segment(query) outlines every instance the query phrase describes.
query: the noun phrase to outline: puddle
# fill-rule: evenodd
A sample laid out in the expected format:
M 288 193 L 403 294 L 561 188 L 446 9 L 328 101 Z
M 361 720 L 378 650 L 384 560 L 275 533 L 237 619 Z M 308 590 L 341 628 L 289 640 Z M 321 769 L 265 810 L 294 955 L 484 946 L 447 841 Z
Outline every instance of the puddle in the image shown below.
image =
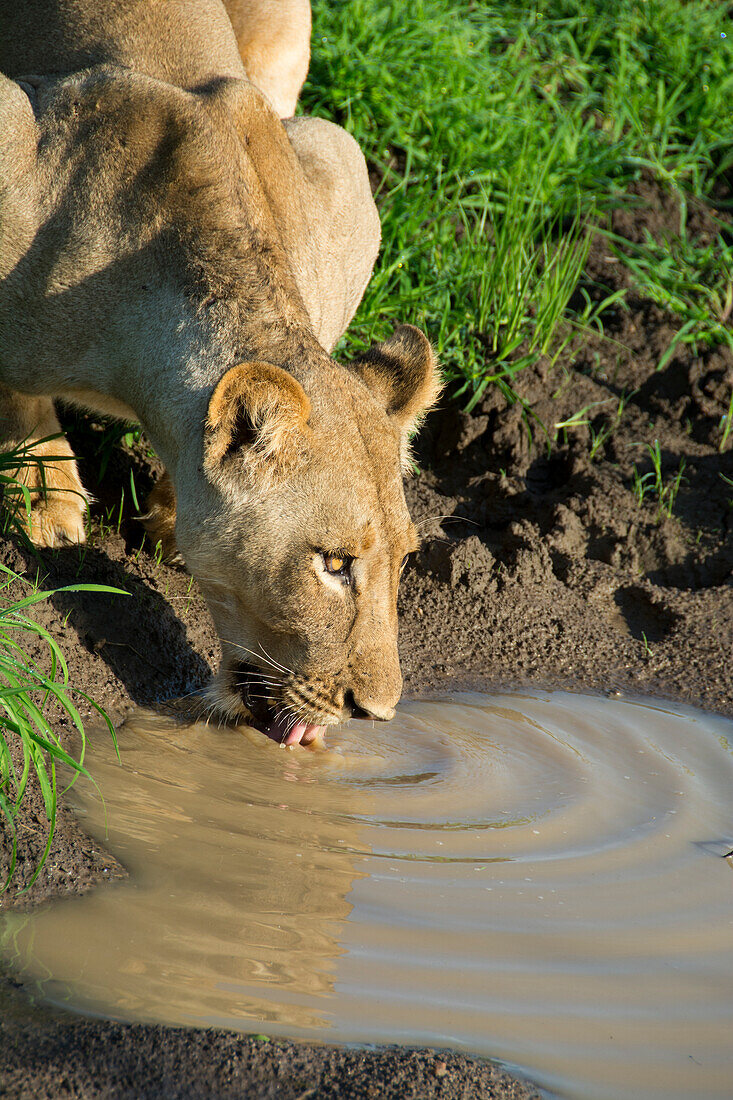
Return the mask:
M 16 973 L 53 1003 L 118 1019 L 215 1026 L 327 1041 L 388 1042 L 446 1047 L 499 1057 L 557 1095 L 581 1098 L 731 1098 L 733 1084 L 733 871 L 724 856 L 733 846 L 733 722 L 665 704 L 553 695 L 456 696 L 449 700 L 405 703 L 390 725 L 357 722 L 331 738 L 328 751 L 284 750 L 251 731 L 224 731 L 140 714 L 120 729 L 121 767 L 101 736 L 87 760 L 106 800 L 110 848 L 132 871 L 132 880 L 28 914 L 8 914 L 0 919 L 1 952 Z M 104 815 L 90 787 L 76 786 L 74 798 L 90 832 L 104 838 Z

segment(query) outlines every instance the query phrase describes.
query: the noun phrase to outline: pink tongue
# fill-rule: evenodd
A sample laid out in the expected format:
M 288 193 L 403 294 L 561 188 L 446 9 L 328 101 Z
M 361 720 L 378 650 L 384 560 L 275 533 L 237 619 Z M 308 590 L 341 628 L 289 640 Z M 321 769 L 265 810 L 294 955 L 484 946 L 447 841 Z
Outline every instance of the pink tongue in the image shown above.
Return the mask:
M 291 726 L 285 718 L 277 719 L 268 727 L 264 729 L 265 734 L 275 741 L 287 746 L 299 744 L 308 745 L 323 735 L 325 731 L 325 726 L 320 726 L 300 721 Z

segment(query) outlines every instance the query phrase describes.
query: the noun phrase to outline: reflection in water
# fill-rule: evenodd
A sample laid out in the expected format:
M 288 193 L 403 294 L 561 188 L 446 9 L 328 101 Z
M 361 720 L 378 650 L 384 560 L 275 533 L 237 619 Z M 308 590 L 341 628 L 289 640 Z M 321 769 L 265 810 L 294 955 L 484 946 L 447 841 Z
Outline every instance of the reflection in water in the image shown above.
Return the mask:
M 104 841 L 105 807 L 109 829 L 107 843 L 131 872 L 130 879 L 87 898 L 70 899 L 40 918 L 43 928 L 27 924 L 28 944 L 42 973 L 44 921 L 52 916 L 55 929 L 47 928 L 63 957 L 51 966 L 42 991 L 53 999 L 77 1001 L 65 985 L 78 983 L 87 1004 L 108 1005 L 110 990 L 114 988 L 114 1017 L 194 1023 L 219 1017 L 223 1005 L 235 1022 L 254 1019 L 311 1029 L 328 1026 L 319 999 L 332 991 L 332 962 L 340 953 L 335 933 L 352 908 L 346 899 L 356 872 L 347 853 L 357 832 L 348 812 L 366 805 L 367 795 L 317 781 L 331 752 L 282 749 L 255 732 L 183 724 L 141 711 L 118 731 L 122 768 L 102 738 L 85 761 L 104 795 L 105 805 L 87 788 L 77 808 L 89 831 Z
M 221 1025 L 298 1037 L 445 1045 L 504 1058 L 563 1096 L 590 1098 L 729 1098 L 733 1090 L 733 875 L 724 855 L 733 845 L 733 723 L 669 706 L 555 694 L 545 697 L 460 695 L 449 701 L 404 704 L 393 724 L 375 729 L 361 722 L 332 737 L 329 750 L 282 749 L 251 731 L 224 731 L 140 714 L 120 730 L 121 767 L 102 737 L 88 764 L 106 798 L 110 847 L 132 872 L 130 881 L 29 915 L 7 914 L 0 923 L 4 956 L 50 1000 L 124 1019 Z M 90 831 L 104 837 L 100 802 L 79 785 L 75 794 Z

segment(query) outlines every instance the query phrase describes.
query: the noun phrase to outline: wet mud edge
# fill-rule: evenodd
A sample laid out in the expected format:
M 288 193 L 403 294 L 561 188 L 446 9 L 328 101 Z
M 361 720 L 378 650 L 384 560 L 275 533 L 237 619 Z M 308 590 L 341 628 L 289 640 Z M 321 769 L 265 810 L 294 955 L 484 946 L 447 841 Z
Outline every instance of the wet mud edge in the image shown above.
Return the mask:
M 407 483 L 408 502 L 422 538 L 422 548 L 405 575 L 400 597 L 401 649 L 406 695 L 424 696 L 466 686 L 491 691 L 532 687 L 657 696 L 733 716 L 733 432 L 721 450 L 720 424 L 733 388 L 733 352 L 677 343 L 661 371 L 655 370 L 679 328 L 674 318 L 637 295 L 599 237 L 588 262 L 586 289 L 598 297 L 625 287 L 625 305 L 606 319 L 605 335 L 586 342 L 564 366 L 543 361 L 514 380 L 523 403 L 510 404 L 494 387 L 469 415 L 448 402 L 428 419 L 417 451 L 418 474 Z M 449 1052 L 342 1048 L 259 1040 L 222 1031 L 125 1025 L 78 1018 L 33 1005 L 7 974 L 0 983 L 0 1097 L 529 1097 L 535 1091 L 484 1061 Z M 130 598 L 61 593 L 38 608 L 37 619 L 60 640 L 75 684 L 118 718 L 137 705 L 155 706 L 200 688 L 218 662 L 218 643 L 203 602 L 184 571 L 157 563 L 127 502 L 119 529 L 98 523 L 119 508 L 120 490 L 133 477 L 141 499 L 161 471 L 142 443 L 116 449 L 99 481 L 100 426 L 74 416 L 65 421 L 88 487 L 96 496 L 97 527 L 88 548 L 32 556 L 11 539 L 0 542 L 0 561 L 53 587 L 85 581 L 122 587 Z M 0 908 L 35 906 L 57 895 L 82 893 L 126 872 L 80 830 L 69 810 L 62 806 L 50 859 L 31 891 L 3 895 Z M 674 197 L 644 180 L 611 219 L 614 232 L 631 240 L 678 229 L 679 209 Z M 45 843 L 45 817 L 39 796 L 32 791 L 20 822 L 17 888 L 27 884 Z M 650 470 L 646 445 L 658 440 L 665 485 L 683 465 L 683 477 L 670 517 L 651 493 L 640 504 L 633 492 L 634 476 Z M 704 241 L 719 230 L 705 209 L 689 206 L 688 229 Z M 588 406 L 588 413 L 571 429 L 554 429 Z M 0 876 L 7 861 L 8 833 L 0 837 Z

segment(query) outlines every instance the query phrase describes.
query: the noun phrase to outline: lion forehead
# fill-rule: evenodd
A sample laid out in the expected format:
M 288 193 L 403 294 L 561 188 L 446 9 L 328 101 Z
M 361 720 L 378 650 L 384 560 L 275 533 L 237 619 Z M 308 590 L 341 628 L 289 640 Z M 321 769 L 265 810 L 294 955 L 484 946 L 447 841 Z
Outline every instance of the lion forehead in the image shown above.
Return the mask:
M 303 505 L 300 510 L 301 522 L 321 538 L 324 547 L 345 549 L 354 557 L 381 549 L 390 550 L 410 537 L 406 533 L 412 526 L 405 501 L 396 448 L 391 448 L 391 461 L 377 462 L 373 451 L 366 453 L 363 447 L 349 448 L 343 443 L 337 455 L 310 464 L 298 481 L 296 492 Z

